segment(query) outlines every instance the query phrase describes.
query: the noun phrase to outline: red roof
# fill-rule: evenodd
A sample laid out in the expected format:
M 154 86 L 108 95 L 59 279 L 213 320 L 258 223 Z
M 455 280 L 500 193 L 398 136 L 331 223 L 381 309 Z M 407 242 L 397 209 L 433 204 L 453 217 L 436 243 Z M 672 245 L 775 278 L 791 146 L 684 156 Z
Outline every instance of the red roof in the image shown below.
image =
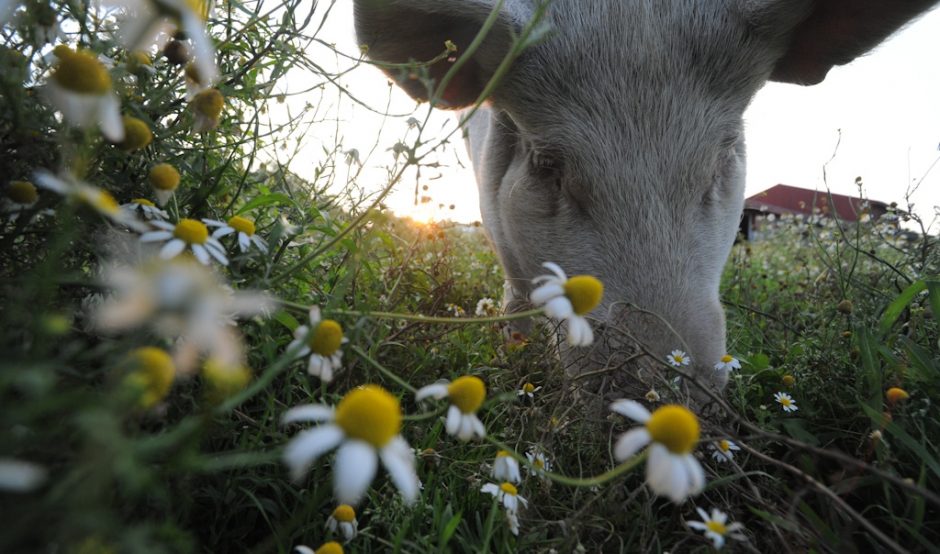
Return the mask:
M 833 205 L 838 218 L 847 221 L 856 221 L 863 208 L 863 203 L 867 202 L 878 212 L 884 213 L 887 204 L 877 201 L 813 190 L 779 184 L 745 199 L 745 209 L 776 214 L 799 214 L 810 215 L 814 213 L 814 206 L 818 214 L 827 215 L 832 215 Z

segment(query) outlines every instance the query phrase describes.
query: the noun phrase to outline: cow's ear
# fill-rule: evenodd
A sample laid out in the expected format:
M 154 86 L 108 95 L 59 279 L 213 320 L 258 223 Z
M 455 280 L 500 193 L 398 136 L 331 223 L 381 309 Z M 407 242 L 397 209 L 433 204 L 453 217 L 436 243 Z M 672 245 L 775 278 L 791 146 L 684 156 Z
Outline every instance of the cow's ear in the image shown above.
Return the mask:
M 808 17 L 794 28 L 789 49 L 777 63 L 770 80 L 807 85 L 820 83 L 832 67 L 846 64 L 870 50 L 908 22 L 936 4 L 938 0 L 814 0 Z
M 426 70 L 434 83 L 438 83 L 474 39 L 491 13 L 492 4 L 477 0 L 355 0 L 355 22 L 359 43 L 367 47 L 368 56 L 378 62 L 390 64 L 406 64 L 413 61 L 426 62 L 440 56 L 445 51 L 447 40 L 457 47 L 456 51 L 429 66 Z M 513 23 L 507 13 L 500 13 L 482 43 L 454 76 L 440 98 L 441 107 L 460 108 L 474 103 L 511 47 L 513 38 Z M 403 67 L 382 67 L 384 71 L 410 95 L 421 102 L 429 98 L 429 85 L 419 77 L 420 72 Z

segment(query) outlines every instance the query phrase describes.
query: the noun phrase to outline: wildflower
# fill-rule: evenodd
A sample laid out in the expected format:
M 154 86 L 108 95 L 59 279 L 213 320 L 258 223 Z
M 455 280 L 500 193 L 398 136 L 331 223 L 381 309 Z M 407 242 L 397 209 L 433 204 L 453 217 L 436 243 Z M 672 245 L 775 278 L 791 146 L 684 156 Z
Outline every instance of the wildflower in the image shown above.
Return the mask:
M 462 317 L 466 315 L 465 310 L 461 306 L 451 303 L 446 304 L 446 309 L 450 312 L 456 317 Z
M 224 105 L 224 97 L 218 89 L 212 88 L 203 91 L 195 95 L 189 104 L 193 108 L 194 114 L 194 122 L 193 127 L 196 132 L 203 132 L 211 130 L 217 127 L 219 123 L 219 119 Z
M 650 389 L 644 396 L 647 401 L 651 403 L 659 402 L 661 398 L 658 392 L 654 389 Z
M 246 218 L 237 215 L 230 218 L 225 222 L 214 220 L 203 220 L 209 227 L 218 227 L 212 234 L 213 238 L 218 239 L 232 233 L 237 233 L 239 248 L 244 253 L 253 245 L 259 250 L 264 253 L 268 253 L 268 247 L 266 242 L 260 237 L 255 234 L 256 229 L 254 222 Z
M 877 444 L 877 443 L 882 441 L 883 439 L 883 434 L 881 430 L 876 429 L 869 434 L 869 437 L 873 443 Z
M 298 406 L 288 411 L 281 420 L 284 424 L 302 421 L 326 422 L 314 428 L 300 432 L 289 442 L 284 452 L 284 460 L 295 480 L 300 479 L 310 465 L 326 452 L 339 446 L 334 464 L 334 493 L 341 503 L 355 505 L 364 494 L 375 475 L 379 458 L 407 503 L 411 504 L 416 500 L 420 486 L 415 470 L 415 460 L 412 450 L 400 433 L 402 416 L 398 399 L 378 385 L 367 385 L 355 389 L 346 394 L 335 409 L 329 406 L 316 404 Z
M 740 361 L 729 354 L 725 354 L 720 358 L 719 362 L 715 363 L 714 369 L 720 371 L 728 371 L 740 369 L 741 367 Z
M 543 452 L 534 449 L 527 452 L 526 456 L 530 465 L 529 468 L 529 475 L 536 476 L 545 477 L 546 472 L 551 471 L 551 464 Z
M 338 531 L 342 534 L 346 542 L 351 540 L 358 534 L 358 523 L 355 511 L 353 507 L 347 504 L 341 504 L 335 508 L 333 512 L 327 521 L 326 526 L 331 533 L 335 533 Z
M 155 73 L 151 59 L 148 53 L 143 51 L 137 50 L 127 54 L 125 61 L 125 65 L 128 72 L 135 75 L 139 78 L 146 75 L 151 75 Z
M 510 335 L 506 342 L 506 348 L 509 353 L 523 351 L 528 344 L 528 340 L 525 335 L 517 331 L 513 331 Z
M 152 167 L 148 175 L 148 180 L 153 188 L 159 205 L 164 206 L 171 197 L 180 184 L 180 175 L 177 169 L 169 163 L 160 163 Z
M 667 357 L 667 362 L 674 367 L 680 367 L 687 366 L 691 363 L 691 359 L 683 350 L 673 350 Z
M 120 103 L 112 88 L 111 77 L 104 65 L 90 51 L 82 49 L 73 50 L 61 44 L 54 49 L 54 54 L 59 60 L 45 88 L 45 92 L 50 101 L 62 114 L 66 121 L 80 128 L 89 128 L 97 125 L 108 140 L 117 143 L 124 139 L 124 128 L 120 114 Z
M 798 408 L 790 395 L 784 392 L 775 392 L 774 397 L 775 401 L 780 404 L 785 412 L 794 412 L 798 410 Z
M 47 474 L 46 470 L 42 467 L 36 464 L 19 460 L 7 458 L 0 458 L 0 491 L 19 493 L 29 492 L 40 486 L 46 480 Z
M 646 469 L 646 482 L 655 494 L 666 496 L 678 504 L 689 496 L 697 494 L 704 488 L 705 476 L 702 467 L 692 454 L 699 437 L 699 424 L 695 415 L 685 407 L 673 404 L 663 406 L 651 413 L 637 402 L 629 400 L 617 400 L 611 406 L 612 410 L 645 425 L 622 434 L 615 445 L 614 453 L 617 460 L 622 461 L 634 455 L 644 446 L 651 443 Z
M 123 209 L 131 212 L 142 217 L 147 220 L 160 219 L 166 219 L 170 216 L 167 212 L 157 207 L 154 203 L 149 200 L 141 198 L 134 198 L 129 203 L 119 206 Z
M 123 8 L 124 14 L 119 23 L 117 40 L 130 51 L 149 50 L 154 44 L 161 50 L 169 38 L 175 36 L 179 30 L 193 45 L 193 59 L 204 85 L 210 86 L 218 80 L 218 68 L 215 62 L 215 50 L 211 40 L 206 33 L 206 23 L 211 11 L 211 2 L 204 0 L 110 0 L 111 4 Z
M 34 182 L 40 187 L 51 190 L 87 207 L 113 221 L 136 231 L 144 231 L 148 228 L 132 214 L 122 210 L 111 194 L 104 190 L 81 181 L 70 175 L 56 176 L 45 170 L 39 169 L 34 174 Z
M 718 462 L 724 462 L 733 460 L 734 456 L 733 451 L 741 450 L 739 449 L 741 448 L 732 441 L 723 438 L 722 440 L 709 444 L 709 447 L 712 451 L 712 458 Z
M 7 186 L 4 190 L 4 195 L 7 200 L 14 205 L 24 208 L 32 207 L 38 199 L 38 192 L 35 186 L 29 181 L 14 180 L 9 182 Z
M 525 382 L 522 386 L 517 392 L 517 396 L 521 397 L 525 397 L 529 399 L 534 399 L 534 393 L 539 391 L 542 387 L 541 386 L 537 387 L 529 382 Z
M 332 382 L 334 371 L 341 367 L 342 355 L 341 345 L 347 342 L 340 324 L 332 319 L 322 319 L 319 306 L 312 306 L 309 312 L 310 326 L 302 325 L 297 327 L 294 332 L 294 340 L 288 346 L 289 350 L 300 348 L 297 354 L 298 359 L 310 355 L 307 369 L 308 373 L 319 378 L 326 383 Z
M 526 499 L 519 495 L 516 486 L 509 482 L 504 482 L 499 485 L 492 483 L 485 484 L 481 489 L 481 492 L 492 495 L 498 499 L 507 511 L 513 514 L 518 514 L 519 506 L 527 507 L 527 503 Z
M 518 483 L 521 481 L 521 477 L 518 463 L 509 451 L 503 450 L 499 450 L 493 463 L 492 476 L 496 480 Z
M 143 120 L 130 116 L 123 116 L 122 121 L 124 132 L 124 139 L 118 143 L 120 148 L 126 151 L 131 152 L 142 149 L 149 145 L 152 141 L 153 135 L 149 127 Z
M 294 549 L 294 553 L 299 554 L 344 554 L 344 548 L 337 542 L 331 541 L 326 543 L 325 543 L 315 550 L 303 545 L 296 546 Z
M 587 346 L 593 343 L 593 333 L 590 325 L 584 316 L 594 309 L 600 303 L 603 293 L 603 284 L 593 276 L 579 275 L 568 278 L 563 270 L 556 263 L 546 262 L 542 266 L 550 270 L 554 274 L 536 277 L 532 282 L 538 287 L 530 293 L 530 301 L 537 306 L 544 305 L 545 312 L 550 318 L 567 321 L 567 341 L 572 346 Z
M 793 386 L 795 383 L 795 377 L 791 374 L 785 374 L 781 379 L 781 383 L 788 388 Z
M 247 386 L 251 379 L 251 370 L 240 361 L 217 357 L 209 357 L 203 365 L 201 374 L 203 379 L 212 387 L 215 396 L 224 398 L 242 390 Z
M 465 442 L 476 436 L 481 438 L 485 436 L 485 428 L 476 413 L 486 398 L 486 389 L 482 380 L 474 376 L 462 376 L 452 382 L 442 381 L 423 387 L 417 391 L 415 398 L 418 402 L 429 397 L 440 399 L 447 397 L 453 402 L 448 410 L 445 427 L 447 433 Z
M 497 304 L 492 298 L 484 297 L 479 300 L 475 309 L 475 315 L 481 317 L 496 316 L 499 311 Z
M 201 264 L 208 265 L 213 258 L 223 265 L 228 265 L 228 260 L 225 254 L 224 248 L 218 240 L 210 236 L 206 225 L 200 221 L 183 218 L 175 225 L 168 222 L 155 220 L 150 223 L 160 230 L 145 233 L 139 238 L 142 243 L 155 242 L 165 242 L 159 253 L 160 259 L 171 259 L 177 256 L 189 248 Z
M 171 357 L 166 351 L 155 347 L 144 347 L 133 350 L 129 356 L 128 365 L 131 371 L 124 379 L 125 385 L 139 392 L 138 403 L 141 407 L 147 409 L 152 407 L 165 398 L 171 389 L 176 372 L 175 366 Z
M 726 536 L 738 540 L 746 540 L 746 537 L 738 531 L 743 530 L 743 525 L 738 522 L 727 524 L 728 516 L 717 508 L 713 508 L 710 515 L 700 508 L 695 508 L 703 521 L 690 521 L 686 523 L 690 528 L 704 532 L 706 538 L 711 539 L 716 550 L 722 548 L 725 542 Z
M 898 387 L 891 387 L 886 391 L 885 395 L 889 405 L 893 406 L 908 399 L 909 397 L 909 393 L 903 389 Z

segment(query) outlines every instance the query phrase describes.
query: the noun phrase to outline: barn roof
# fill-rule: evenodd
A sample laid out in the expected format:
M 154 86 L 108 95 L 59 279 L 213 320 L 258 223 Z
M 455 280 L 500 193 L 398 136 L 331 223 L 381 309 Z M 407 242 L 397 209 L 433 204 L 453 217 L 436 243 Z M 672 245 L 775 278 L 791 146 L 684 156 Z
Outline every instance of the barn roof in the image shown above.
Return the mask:
M 814 207 L 818 209 L 818 213 L 825 215 L 832 215 L 834 206 L 836 216 L 841 220 L 850 221 L 856 221 L 863 208 L 863 203 L 868 202 L 874 209 L 880 208 L 882 213 L 889 205 L 879 201 L 830 193 L 826 191 L 819 191 L 779 184 L 754 195 L 745 200 L 745 210 L 750 210 L 778 215 L 789 214 L 797 214 L 810 215 L 814 214 Z

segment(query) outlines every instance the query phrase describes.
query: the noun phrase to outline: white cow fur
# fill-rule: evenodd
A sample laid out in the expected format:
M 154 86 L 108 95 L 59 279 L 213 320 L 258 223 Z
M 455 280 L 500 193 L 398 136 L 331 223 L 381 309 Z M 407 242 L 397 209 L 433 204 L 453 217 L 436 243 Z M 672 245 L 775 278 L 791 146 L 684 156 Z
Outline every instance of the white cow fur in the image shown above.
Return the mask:
M 547 39 L 523 52 L 490 101 L 467 125 L 469 146 L 479 185 L 483 222 L 504 267 L 511 297 L 526 298 L 531 277 L 543 273 L 542 261 L 557 261 L 568 273 L 597 275 L 606 285 L 604 302 L 592 315 L 613 324 L 630 323 L 631 333 L 660 357 L 685 343 L 700 377 L 720 389 L 728 377 L 711 369 L 726 350 L 724 314 L 719 299 L 719 279 L 736 233 L 744 199 L 745 159 L 742 114 L 755 93 L 766 82 L 791 43 L 794 28 L 808 18 L 815 4 L 810 0 L 554 0 L 546 14 L 553 31 Z M 439 26 L 443 36 L 463 27 L 443 17 L 475 19 L 472 35 L 493 4 L 480 0 L 364 0 L 356 3 L 360 40 L 374 48 L 369 52 L 378 60 L 430 59 L 436 52 L 408 52 L 409 32 L 424 38 Z M 496 35 L 520 28 L 529 19 L 536 3 L 531 0 L 506 0 Z M 618 303 L 630 302 L 661 315 L 682 337 L 676 336 L 652 318 L 624 320 Z M 482 75 L 493 69 L 503 52 L 500 41 L 477 56 Z M 395 26 L 396 9 L 403 7 L 410 24 Z M 876 36 L 854 49 L 869 49 Z

